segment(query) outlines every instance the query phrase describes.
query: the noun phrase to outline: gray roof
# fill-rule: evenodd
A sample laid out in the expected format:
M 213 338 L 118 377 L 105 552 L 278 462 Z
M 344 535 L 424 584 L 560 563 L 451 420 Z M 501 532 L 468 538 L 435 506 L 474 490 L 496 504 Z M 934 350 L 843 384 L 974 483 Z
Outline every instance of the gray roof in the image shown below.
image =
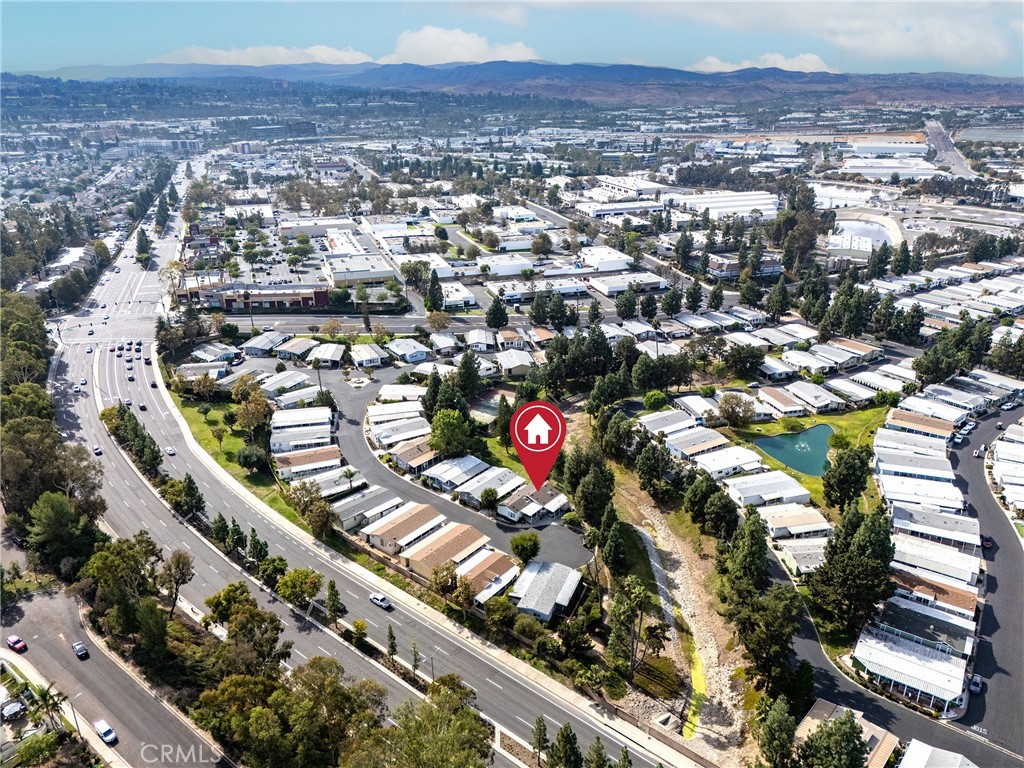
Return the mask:
M 565 565 L 552 562 L 533 561 L 529 563 L 515 584 L 509 596 L 519 599 L 518 606 L 520 610 L 528 610 L 546 616 L 553 615 L 557 606 L 567 606 L 580 583 L 581 574 Z

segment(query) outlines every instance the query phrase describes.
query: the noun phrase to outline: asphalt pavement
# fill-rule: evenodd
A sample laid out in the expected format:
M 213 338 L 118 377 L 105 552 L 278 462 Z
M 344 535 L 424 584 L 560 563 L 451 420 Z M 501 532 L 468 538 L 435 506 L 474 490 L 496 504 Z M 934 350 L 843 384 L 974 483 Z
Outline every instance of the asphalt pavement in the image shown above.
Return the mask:
M 161 745 L 173 745 L 177 755 L 191 755 L 192 759 L 180 765 L 198 765 L 214 761 L 221 754 L 212 742 L 201 737 L 177 715 L 167 710 L 175 705 L 160 699 L 112 658 L 105 649 L 97 647 L 89 638 L 80 622 L 77 603 L 59 593 L 34 595 L 5 606 L 3 617 L 5 632 L 19 634 L 29 647 L 23 655 L 46 680 L 51 682 L 69 698 L 83 733 L 91 729 L 94 720 L 105 719 L 118 735 L 119 742 L 112 749 L 131 766 L 151 765 Z M 71 642 L 84 641 L 91 651 L 88 658 L 81 661 L 72 650 Z

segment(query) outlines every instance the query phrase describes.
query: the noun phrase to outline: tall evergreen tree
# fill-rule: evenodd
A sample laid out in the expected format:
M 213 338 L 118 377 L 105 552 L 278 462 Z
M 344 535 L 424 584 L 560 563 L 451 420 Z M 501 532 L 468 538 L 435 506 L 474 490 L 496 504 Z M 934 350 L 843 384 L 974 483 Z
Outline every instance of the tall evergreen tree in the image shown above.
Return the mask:
M 444 311 L 445 305 L 443 290 L 436 270 L 431 270 L 428 290 L 424 302 L 427 311 Z
M 508 313 L 503 299 L 497 296 L 488 308 L 485 317 L 486 327 L 496 330 L 506 327 L 508 324 Z
M 433 369 L 427 383 L 427 390 L 424 396 L 423 403 L 424 412 L 427 419 L 431 419 L 436 408 L 442 384 L 443 383 L 439 373 Z
M 553 329 L 560 334 L 564 330 L 566 323 L 566 304 L 563 295 L 556 291 L 551 298 L 548 305 L 548 321 Z
M 778 281 L 769 294 L 765 303 L 765 309 L 772 318 L 777 321 L 779 317 L 787 312 L 790 307 L 790 297 L 786 286 L 784 277 L 781 275 Z
M 703 292 L 699 280 L 694 279 L 685 292 L 685 306 L 688 311 L 692 313 L 698 311 L 703 301 Z
M 785 695 L 781 695 L 773 701 L 756 728 L 756 736 L 761 753 L 764 758 L 768 768 L 790 768 L 793 763 L 793 743 L 797 720 L 790 714 L 788 701 Z
M 707 303 L 708 308 L 714 311 L 720 310 L 724 302 L 724 290 L 721 283 L 716 283 L 710 292 Z
M 584 762 L 582 753 L 579 747 L 576 735 L 570 725 L 566 723 L 559 730 L 553 743 L 548 751 L 547 768 L 584 768 Z
M 499 443 L 504 447 L 507 453 L 510 453 L 510 449 L 512 442 L 510 427 L 513 411 L 506 397 L 503 393 L 499 400 L 494 426 Z
M 863 737 L 861 728 L 857 723 L 852 712 L 846 711 L 842 717 L 827 720 L 817 727 L 798 747 L 796 761 L 800 768 L 866 768 L 868 747 Z

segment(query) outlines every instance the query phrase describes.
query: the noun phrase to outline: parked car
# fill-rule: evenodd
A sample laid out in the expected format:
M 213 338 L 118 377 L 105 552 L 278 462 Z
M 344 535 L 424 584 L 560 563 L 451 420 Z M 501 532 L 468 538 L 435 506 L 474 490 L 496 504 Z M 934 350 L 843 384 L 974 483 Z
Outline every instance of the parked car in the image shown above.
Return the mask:
M 101 719 L 94 721 L 94 726 L 97 733 L 106 744 L 113 744 L 118 740 L 115 732 L 109 724 L 105 720 Z
M 27 645 L 21 637 L 17 635 L 11 635 L 6 638 L 6 643 L 8 647 L 16 652 L 21 653 L 27 650 Z
M 997 423 L 997 429 L 1002 430 L 1004 427 L 1004 423 L 1000 421 L 1000 422 Z
M 0 715 L 4 721 L 13 721 L 18 719 L 24 715 L 27 711 L 26 705 L 22 702 L 18 700 L 13 700 L 4 703 Z
M 979 450 L 975 449 L 973 452 L 973 456 L 974 458 L 978 458 L 981 455 Z
M 985 535 L 981 535 L 980 538 L 981 544 L 983 548 L 992 548 L 994 541 L 991 536 Z
M 74 652 L 79 659 L 87 659 L 89 656 L 89 651 L 86 645 L 83 642 L 77 641 L 71 644 Z
M 980 675 L 976 674 L 972 676 L 969 686 L 969 689 L 972 694 L 980 694 L 982 690 L 982 679 Z
M 381 593 L 372 593 L 369 598 L 371 603 L 383 609 L 388 610 L 392 608 L 392 604 L 388 597 Z
M 953 438 L 953 442 L 958 445 L 963 443 L 965 437 L 961 434 L 956 434 Z

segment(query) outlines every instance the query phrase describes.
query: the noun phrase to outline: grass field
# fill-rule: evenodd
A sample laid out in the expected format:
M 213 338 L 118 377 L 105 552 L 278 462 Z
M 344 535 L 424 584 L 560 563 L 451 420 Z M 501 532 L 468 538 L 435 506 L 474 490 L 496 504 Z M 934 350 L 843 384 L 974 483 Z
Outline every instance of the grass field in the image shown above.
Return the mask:
M 501 466 L 511 470 L 528 480 L 528 476 L 523 466 L 514 452 L 508 453 L 500 443 L 497 437 L 485 437 L 484 441 L 488 448 L 490 455 L 479 457 L 493 466 Z
M 223 426 L 222 414 L 232 406 L 224 403 L 211 403 L 212 409 L 205 419 L 196 409 L 200 402 L 183 399 L 179 394 L 171 392 L 171 396 L 188 424 L 193 436 L 203 449 L 237 480 L 255 495 L 291 522 L 305 530 L 309 530 L 305 522 L 287 503 L 276 480 L 266 473 L 251 474 L 234 462 L 234 455 L 245 444 L 241 432 L 229 430 L 220 446 L 211 433 L 212 427 Z
M 623 578 L 629 575 L 635 575 L 655 598 L 660 603 L 657 585 L 647 551 L 639 534 L 631 524 L 621 525 L 626 556 L 629 567 Z
M 852 650 L 852 638 L 843 633 L 829 630 L 825 625 L 824 617 L 811 596 L 810 589 L 806 586 L 799 586 L 797 589 L 809 611 L 820 639 L 822 647 L 830 658 L 835 661 L 841 656 L 849 654 Z

